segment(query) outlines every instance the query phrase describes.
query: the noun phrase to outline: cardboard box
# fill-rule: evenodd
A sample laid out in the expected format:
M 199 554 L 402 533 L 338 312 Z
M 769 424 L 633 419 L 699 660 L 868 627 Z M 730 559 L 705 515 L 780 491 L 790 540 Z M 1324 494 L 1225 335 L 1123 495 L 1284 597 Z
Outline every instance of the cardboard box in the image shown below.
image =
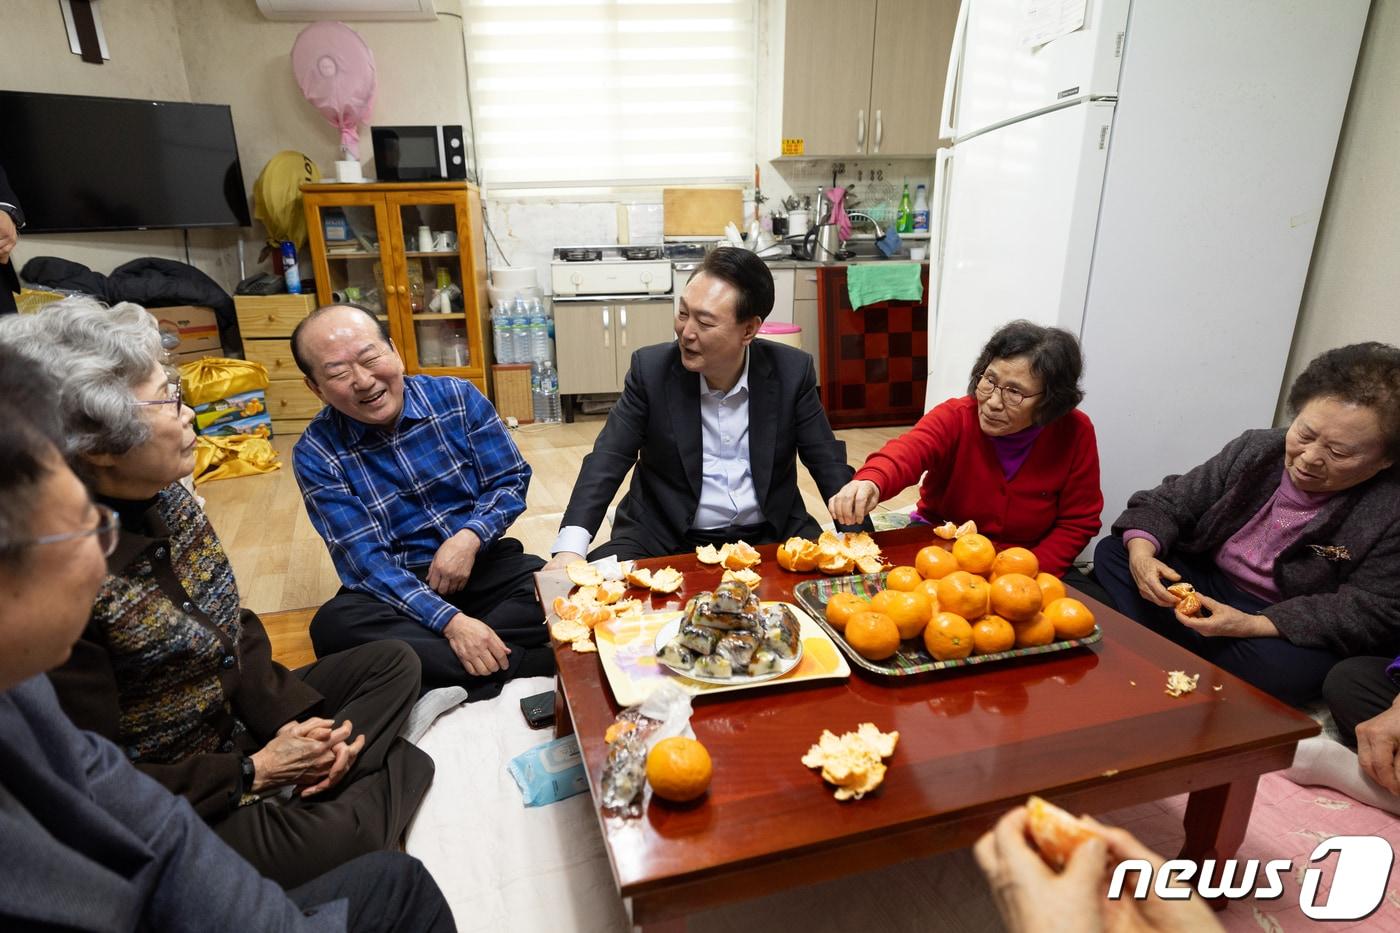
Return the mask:
M 270 419 L 265 390 L 258 389 L 194 406 L 196 432 L 202 434 L 224 434 L 229 432 L 214 429 L 226 424 L 243 421 L 262 415 Z
M 215 312 L 206 306 L 174 306 L 161 308 L 148 308 L 148 312 L 157 319 L 162 331 L 178 333 L 180 343 L 172 353 L 184 354 L 198 350 L 222 350 Z

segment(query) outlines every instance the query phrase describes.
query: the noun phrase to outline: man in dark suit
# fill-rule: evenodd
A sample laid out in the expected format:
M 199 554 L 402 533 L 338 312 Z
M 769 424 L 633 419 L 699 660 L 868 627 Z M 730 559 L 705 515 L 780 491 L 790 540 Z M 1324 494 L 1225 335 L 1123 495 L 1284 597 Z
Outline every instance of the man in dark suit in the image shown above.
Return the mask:
M 11 254 L 18 241 L 18 232 L 25 224 L 23 213 L 16 197 L 9 185 L 4 169 L 0 166 L 0 314 L 16 312 L 15 295 L 22 289 Z
M 801 458 L 825 498 L 852 477 L 844 443 L 835 439 L 818 397 L 814 365 L 808 353 L 754 337 L 773 304 L 773 280 L 767 266 L 751 252 L 730 247 L 712 250 L 682 294 L 675 324 L 677 343 L 646 347 L 634 353 L 621 396 L 580 471 L 554 547 L 553 568 L 582 558 L 626 472 L 636 465 L 630 489 L 617 508 L 610 541 L 589 555 L 637 558 L 682 552 L 698 545 L 744 540 L 754 544 L 780 541 L 794 535 L 816 537 L 820 526 L 807 512 L 797 486 L 797 456 Z

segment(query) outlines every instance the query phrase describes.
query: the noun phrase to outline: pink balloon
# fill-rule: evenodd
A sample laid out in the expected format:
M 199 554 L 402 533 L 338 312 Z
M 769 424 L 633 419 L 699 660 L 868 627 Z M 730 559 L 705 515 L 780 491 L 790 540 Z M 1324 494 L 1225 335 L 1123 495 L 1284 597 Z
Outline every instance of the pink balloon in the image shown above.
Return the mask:
M 359 125 L 367 121 L 371 113 L 377 86 L 376 71 L 372 52 L 359 34 L 341 22 L 321 21 L 304 28 L 296 39 L 291 53 L 294 75 L 304 95 L 340 133 L 342 147 L 358 160 Z

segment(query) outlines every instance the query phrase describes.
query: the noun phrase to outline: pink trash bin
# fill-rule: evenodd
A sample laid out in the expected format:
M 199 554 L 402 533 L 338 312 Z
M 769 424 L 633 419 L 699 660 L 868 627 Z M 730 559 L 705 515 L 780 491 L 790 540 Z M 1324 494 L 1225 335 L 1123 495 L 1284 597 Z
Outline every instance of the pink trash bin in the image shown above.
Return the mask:
M 802 349 L 801 336 L 801 327 L 797 325 L 775 322 L 765 322 L 758 331 L 758 337 L 786 345 L 798 349 Z

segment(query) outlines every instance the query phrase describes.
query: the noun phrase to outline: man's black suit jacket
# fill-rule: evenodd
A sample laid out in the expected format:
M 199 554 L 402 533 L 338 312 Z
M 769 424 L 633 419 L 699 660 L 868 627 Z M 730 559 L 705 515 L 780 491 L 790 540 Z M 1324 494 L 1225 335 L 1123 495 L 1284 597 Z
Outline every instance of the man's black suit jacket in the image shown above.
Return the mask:
M 642 348 L 633 354 L 623 392 L 582 466 L 561 525 L 582 527 L 595 534 L 624 475 L 637 464 L 629 491 L 619 504 L 612 528 L 612 540 L 629 539 L 638 543 L 637 553 L 621 556 L 658 556 L 687 550 L 686 537 L 698 506 L 702 472 L 702 435 L 700 415 L 700 376 L 683 368 L 678 343 Z M 854 469 L 847 463 L 845 443 L 835 438 L 820 401 L 810 354 L 759 338 L 749 345 L 749 449 L 753 482 L 760 510 L 780 541 L 794 535 L 816 537 L 820 526 L 807 512 L 798 489 L 796 460 L 799 455 L 826 500 L 853 478 Z
M 13 254 L 8 262 L 0 263 L 0 313 L 14 312 L 16 308 L 14 297 L 21 289 Z M 4 169 L 0 166 L 0 201 L 18 207 L 19 203 L 9 185 Z

